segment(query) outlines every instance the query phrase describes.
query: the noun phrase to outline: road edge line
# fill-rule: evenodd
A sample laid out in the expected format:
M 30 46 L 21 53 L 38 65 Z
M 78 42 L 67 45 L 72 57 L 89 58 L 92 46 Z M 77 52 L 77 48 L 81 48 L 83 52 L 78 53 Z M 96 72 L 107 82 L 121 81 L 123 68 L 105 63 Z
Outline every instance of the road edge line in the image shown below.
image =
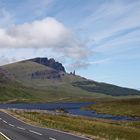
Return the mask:
M 1 135 L 8 140 L 12 140 L 6 136 L 6 135 L 1 132 L 0 133 Z
M 61 133 L 73 136 L 81 138 L 88 140 L 92 140 L 92 139 L 87 137 L 81 136 L 79 136 L 70 132 L 67 132 L 55 129 L 51 128 L 46 128 L 39 126 L 33 125 L 35 124 L 30 124 L 26 122 L 25 122 L 22 120 L 21 120 L 18 118 L 14 116 L 13 116 L 7 112 L 3 111 L 1 112 L 5 113 L 15 119 L 27 125 L 38 128 L 52 130 L 50 131 L 55 131 Z

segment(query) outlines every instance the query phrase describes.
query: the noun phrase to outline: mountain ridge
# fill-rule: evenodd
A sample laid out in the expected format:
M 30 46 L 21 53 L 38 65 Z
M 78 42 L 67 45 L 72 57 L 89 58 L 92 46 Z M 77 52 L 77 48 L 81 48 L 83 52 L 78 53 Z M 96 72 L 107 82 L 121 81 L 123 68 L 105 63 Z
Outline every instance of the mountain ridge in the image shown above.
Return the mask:
M 106 97 L 110 98 L 128 96 L 138 96 L 140 95 L 140 91 L 132 89 L 126 88 L 124 88 L 117 86 L 105 83 L 102 83 L 87 79 L 83 77 L 69 73 L 66 72 L 65 69 L 59 70 L 62 68 L 51 67 L 55 65 L 50 66 L 40 63 L 32 61 L 37 59 L 36 58 L 34 59 L 30 59 L 10 64 L 2 66 L 0 66 L 0 70 L 1 69 L 5 71 L 4 73 L 7 77 L 7 73 L 11 75 L 13 80 L 11 85 L 7 83 L 10 80 L 6 79 L 8 81 L 4 84 L 2 77 L 0 77 L 1 82 L 0 87 L 0 95 L 4 97 L 5 100 L 9 100 L 14 99 L 18 100 L 20 102 L 24 100 L 24 101 L 29 102 L 44 102 L 62 100 L 62 99 L 67 101 L 68 100 L 70 101 L 75 100 L 79 100 L 83 99 L 83 100 L 95 98 Z M 57 62 L 57 64 L 59 64 L 64 67 L 61 63 Z M 0 100 L 2 100 L 2 97 L 0 97 Z M 56 62 L 55 60 L 52 62 Z
M 35 58 L 27 60 L 27 61 L 31 61 L 44 65 L 52 68 L 58 71 L 61 71 L 66 72 L 65 69 L 65 67 L 60 63 L 56 61 L 54 61 L 56 60 L 52 58 L 48 59 L 47 57 L 38 57 L 36 58 Z

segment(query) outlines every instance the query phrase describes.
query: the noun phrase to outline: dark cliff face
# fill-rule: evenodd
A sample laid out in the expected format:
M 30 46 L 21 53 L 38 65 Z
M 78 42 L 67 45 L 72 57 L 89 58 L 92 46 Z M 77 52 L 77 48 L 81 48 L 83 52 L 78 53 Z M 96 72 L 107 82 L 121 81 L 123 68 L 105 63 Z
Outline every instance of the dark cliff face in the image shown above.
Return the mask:
M 55 70 L 45 70 L 43 71 L 36 71 L 31 74 L 31 78 L 34 79 L 48 79 L 57 80 L 61 78 L 63 75 L 64 77 L 64 73 L 59 72 Z
M 52 58 L 51 59 L 45 58 L 33 58 L 35 59 L 31 59 L 29 60 L 43 65 L 44 65 L 52 68 L 58 71 L 61 71 L 66 72 L 64 67 L 61 63 L 57 62 Z

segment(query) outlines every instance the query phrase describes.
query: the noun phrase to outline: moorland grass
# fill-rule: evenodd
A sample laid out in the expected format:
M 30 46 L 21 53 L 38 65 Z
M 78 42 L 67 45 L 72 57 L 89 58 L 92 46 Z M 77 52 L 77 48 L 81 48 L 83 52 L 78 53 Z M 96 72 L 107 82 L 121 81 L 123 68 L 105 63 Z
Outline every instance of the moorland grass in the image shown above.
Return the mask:
M 4 138 L 0 133 L 0 140 L 6 140 L 6 138 Z
M 18 111 L 12 111 L 11 113 L 16 116 L 25 121 L 41 126 L 49 128 L 52 128 L 64 131 L 66 131 L 83 135 L 90 137 L 94 139 L 101 139 L 103 138 L 107 140 L 139 140 L 140 136 L 140 122 L 132 122 L 122 121 L 120 122 L 108 120 L 96 120 L 83 117 L 75 117 L 62 114 L 61 115 L 41 113 L 42 112 Z
M 96 104 L 88 106 L 87 108 L 86 106 L 86 109 L 91 110 L 96 110 L 96 112 L 100 113 L 109 114 L 116 115 L 127 116 L 136 117 L 140 117 L 140 98 L 133 98 L 129 99 L 130 98 L 126 99 L 120 99 L 104 100 L 100 100 L 96 101 Z

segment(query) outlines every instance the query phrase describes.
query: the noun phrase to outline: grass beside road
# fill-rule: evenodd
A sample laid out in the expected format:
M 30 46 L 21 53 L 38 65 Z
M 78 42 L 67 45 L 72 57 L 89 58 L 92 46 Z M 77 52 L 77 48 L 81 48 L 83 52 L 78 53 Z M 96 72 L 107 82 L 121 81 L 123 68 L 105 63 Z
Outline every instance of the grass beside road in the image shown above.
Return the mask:
M 95 111 L 99 113 L 109 114 L 116 115 L 127 116 L 136 117 L 140 117 L 140 98 L 132 98 L 130 99 L 116 99 L 104 100 L 100 100 L 96 101 L 96 104 L 89 106 L 83 109 L 93 110 L 97 110 Z
M 74 117 L 62 114 L 60 115 L 47 114 L 42 112 L 26 111 L 17 110 L 15 111 L 10 111 L 11 114 L 29 123 L 44 127 L 57 129 L 60 130 L 69 132 L 86 136 L 91 138 L 95 140 L 95 139 L 100 140 L 100 139 L 109 140 L 139 140 L 140 136 L 140 122 L 129 122 L 125 121 L 119 122 L 108 120 L 96 120 L 83 117 Z
M 0 140 L 6 140 L 8 139 L 4 138 L 0 133 Z

